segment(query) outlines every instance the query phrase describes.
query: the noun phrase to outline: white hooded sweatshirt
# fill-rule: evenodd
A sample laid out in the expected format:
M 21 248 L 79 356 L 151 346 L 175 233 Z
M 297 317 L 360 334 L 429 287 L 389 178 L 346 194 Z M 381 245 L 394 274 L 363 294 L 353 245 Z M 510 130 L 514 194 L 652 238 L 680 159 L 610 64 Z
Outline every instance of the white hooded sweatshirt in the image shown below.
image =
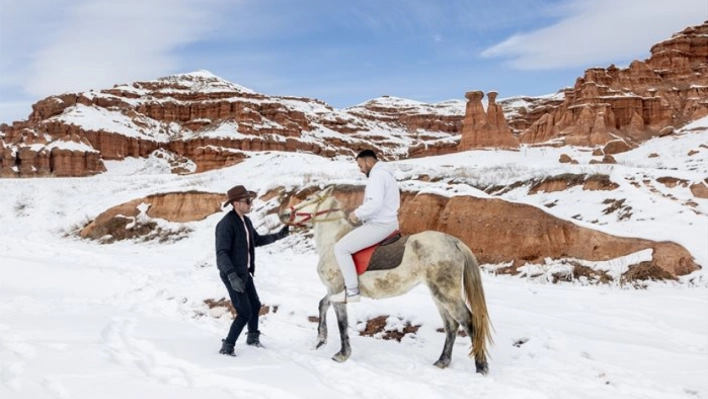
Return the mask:
M 365 223 L 391 223 L 398 222 L 398 212 L 400 205 L 400 194 L 398 185 L 392 171 L 388 165 L 382 162 L 376 162 L 369 173 L 369 179 L 366 186 L 363 204 L 357 208 L 354 212 L 357 218 Z

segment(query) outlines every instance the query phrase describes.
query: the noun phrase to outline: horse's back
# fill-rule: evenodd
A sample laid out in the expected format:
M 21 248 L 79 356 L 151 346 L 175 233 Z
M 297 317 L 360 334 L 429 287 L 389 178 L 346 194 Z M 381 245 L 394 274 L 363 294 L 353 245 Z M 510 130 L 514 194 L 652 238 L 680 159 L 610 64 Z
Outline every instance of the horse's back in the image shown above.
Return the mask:
M 426 230 L 421 232 L 411 235 L 409 239 L 409 243 L 411 240 L 423 243 L 433 243 L 439 245 L 462 245 L 467 246 L 464 242 L 458 238 L 452 235 L 443 232 L 432 230 Z
M 425 231 L 411 235 L 408 240 L 406 247 L 411 249 L 420 256 L 426 255 L 440 257 L 454 256 L 454 254 L 464 254 L 468 251 L 474 258 L 474 255 L 469 247 L 460 239 L 452 235 L 443 232 L 432 230 L 425 230 Z

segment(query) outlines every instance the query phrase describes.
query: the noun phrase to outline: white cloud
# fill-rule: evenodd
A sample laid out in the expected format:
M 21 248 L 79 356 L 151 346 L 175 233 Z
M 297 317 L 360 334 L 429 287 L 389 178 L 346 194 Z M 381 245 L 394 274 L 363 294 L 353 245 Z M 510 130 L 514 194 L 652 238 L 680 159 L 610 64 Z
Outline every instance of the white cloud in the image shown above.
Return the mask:
M 145 78 L 149 79 L 177 70 L 178 61 L 173 54 L 177 48 L 209 36 L 220 7 L 209 7 L 224 0 L 144 0 L 138 3 L 110 1 L 75 1 L 51 2 L 51 6 L 45 1 L 29 0 L 27 7 L 10 6 L 2 20 L 4 27 L 2 33 L 15 32 L 11 40 L 3 40 L 2 51 L 10 60 L 1 62 L 3 77 L 0 81 L 2 87 L 19 86 L 28 94 L 39 97 L 69 91 L 108 87 L 114 84 Z M 47 6 L 44 12 L 35 13 L 43 4 Z
M 569 67 L 586 67 L 600 65 L 612 62 L 627 62 L 637 58 L 646 58 L 652 45 L 665 39 L 688 26 L 701 24 L 708 16 L 708 0 L 683 0 L 661 1 L 631 0 L 598 0 L 590 2 L 583 0 L 572 0 L 560 5 L 555 11 L 562 18 L 555 24 L 532 32 L 515 35 L 483 51 L 481 56 L 491 58 L 509 58 L 508 64 L 515 69 L 536 70 L 553 69 Z

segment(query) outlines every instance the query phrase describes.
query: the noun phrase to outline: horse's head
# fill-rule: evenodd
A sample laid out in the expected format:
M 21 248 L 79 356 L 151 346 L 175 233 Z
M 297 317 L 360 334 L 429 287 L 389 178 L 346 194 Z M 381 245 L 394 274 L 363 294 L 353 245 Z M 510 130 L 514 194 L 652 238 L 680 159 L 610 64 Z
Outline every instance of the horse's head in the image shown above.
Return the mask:
M 307 228 L 311 228 L 316 222 L 320 222 L 332 219 L 331 213 L 341 210 L 335 207 L 322 206 L 330 197 L 334 187 L 330 186 L 322 190 L 314 193 L 310 195 L 297 205 L 289 207 L 278 215 L 282 223 L 297 227 Z

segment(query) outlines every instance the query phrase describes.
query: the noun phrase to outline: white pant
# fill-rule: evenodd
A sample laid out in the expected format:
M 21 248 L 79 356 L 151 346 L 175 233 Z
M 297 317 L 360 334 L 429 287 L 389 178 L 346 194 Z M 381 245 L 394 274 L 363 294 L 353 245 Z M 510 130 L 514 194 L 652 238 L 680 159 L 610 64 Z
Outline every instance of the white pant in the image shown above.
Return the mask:
M 345 287 L 350 290 L 358 288 L 358 277 L 352 255 L 360 250 L 381 242 L 392 233 L 400 227 L 397 221 L 396 221 L 391 223 L 368 223 L 354 229 L 339 240 L 334 247 L 334 253 L 344 278 Z

